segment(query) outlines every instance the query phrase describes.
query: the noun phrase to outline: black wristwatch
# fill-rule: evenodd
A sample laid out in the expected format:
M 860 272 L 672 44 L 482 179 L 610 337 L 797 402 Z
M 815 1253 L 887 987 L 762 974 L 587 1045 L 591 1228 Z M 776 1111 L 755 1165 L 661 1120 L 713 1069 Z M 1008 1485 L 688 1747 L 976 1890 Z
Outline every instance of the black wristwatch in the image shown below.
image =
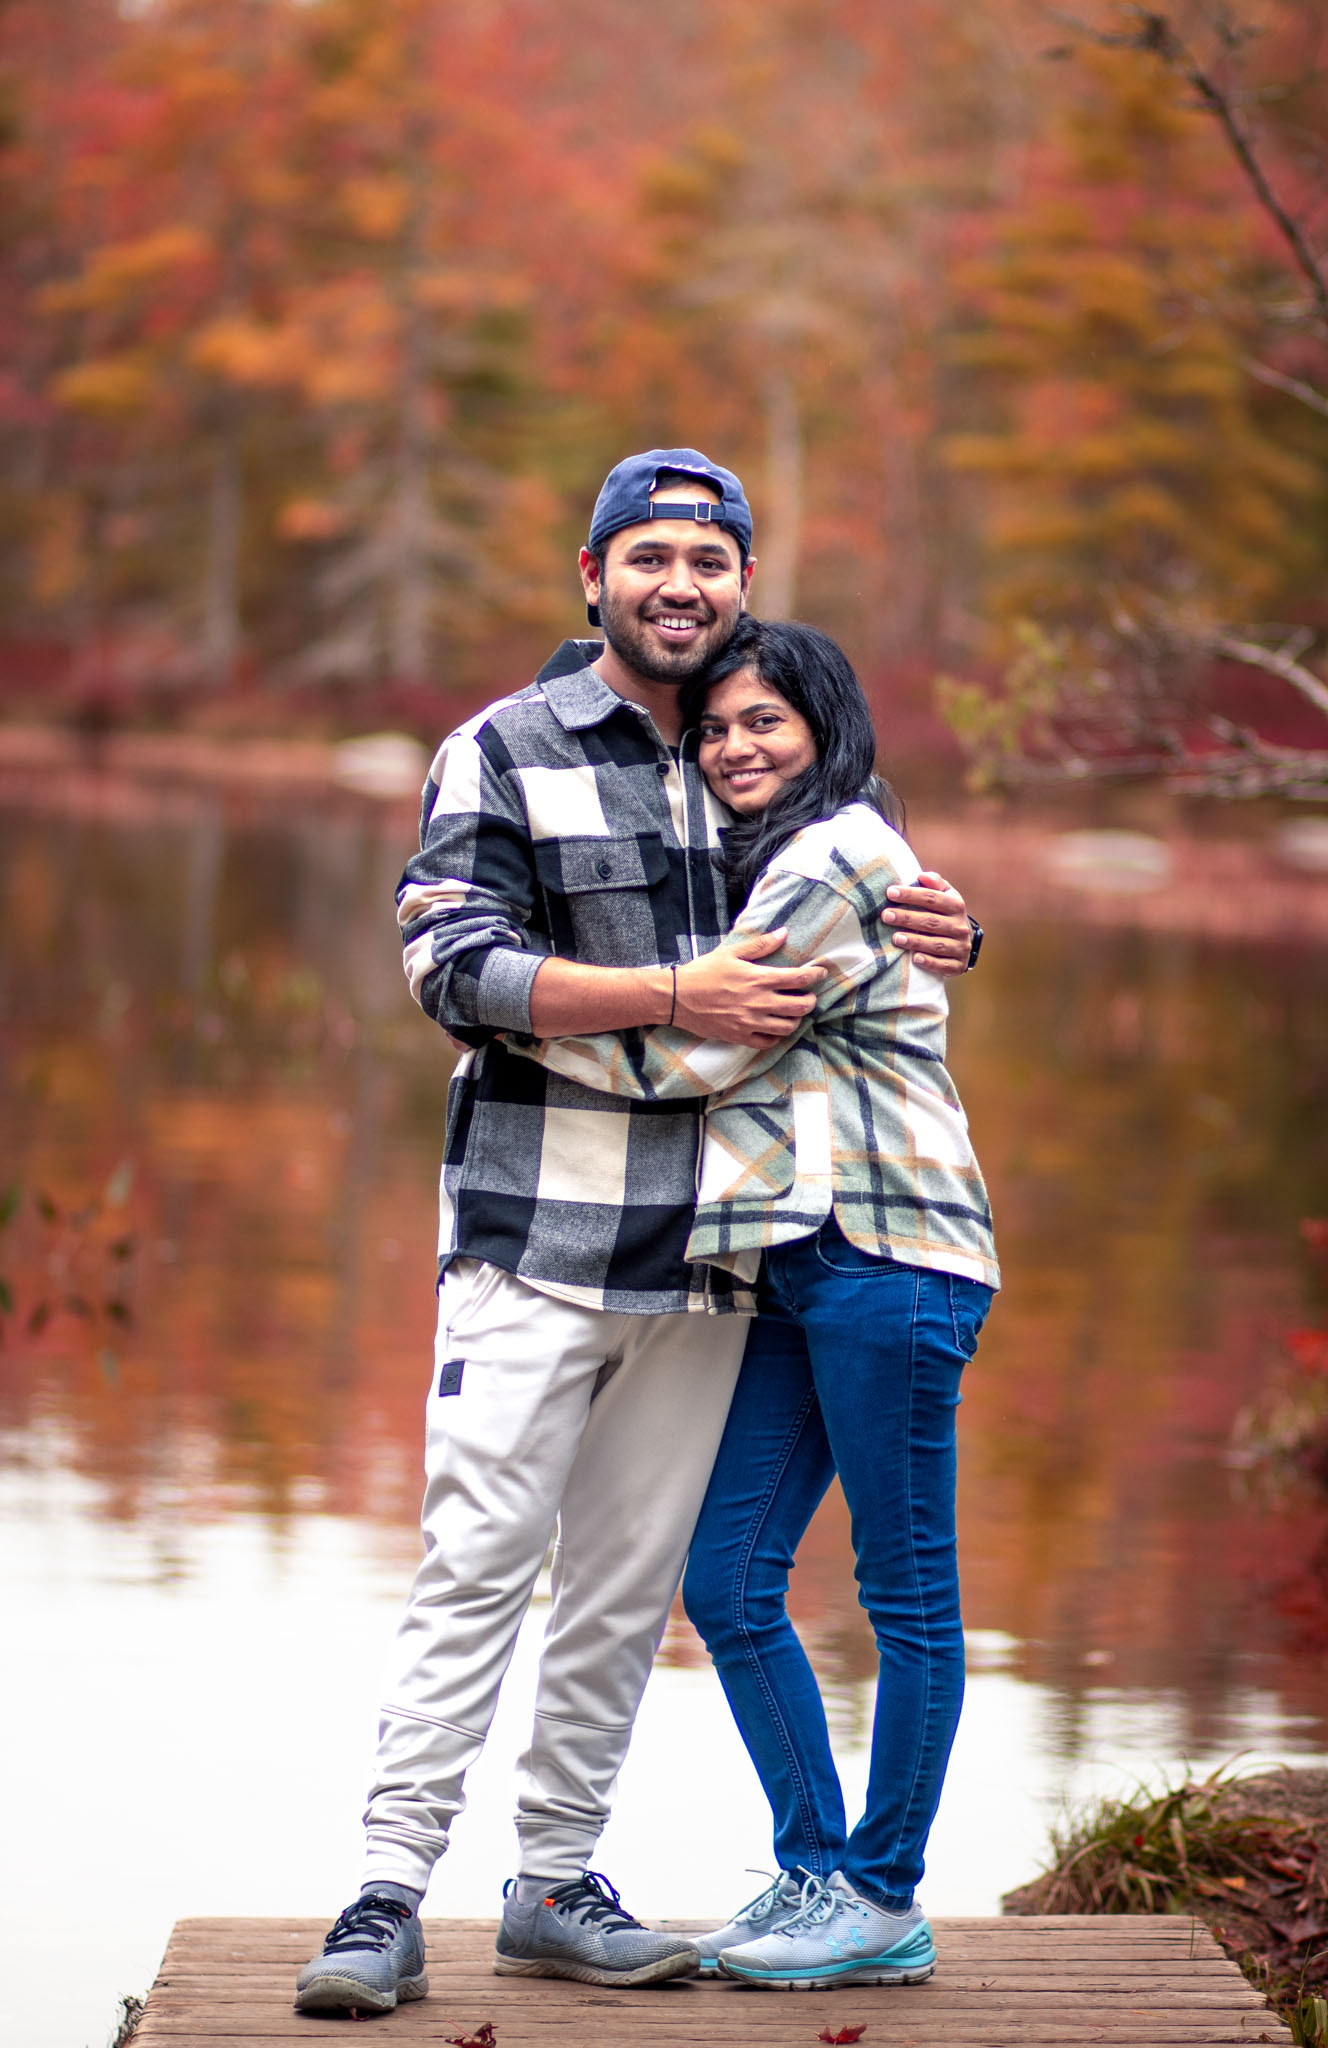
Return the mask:
M 966 971 L 971 971 L 976 964 L 978 959 L 984 935 L 983 927 L 970 915 L 968 919 L 971 930 L 971 938 L 970 949 Z

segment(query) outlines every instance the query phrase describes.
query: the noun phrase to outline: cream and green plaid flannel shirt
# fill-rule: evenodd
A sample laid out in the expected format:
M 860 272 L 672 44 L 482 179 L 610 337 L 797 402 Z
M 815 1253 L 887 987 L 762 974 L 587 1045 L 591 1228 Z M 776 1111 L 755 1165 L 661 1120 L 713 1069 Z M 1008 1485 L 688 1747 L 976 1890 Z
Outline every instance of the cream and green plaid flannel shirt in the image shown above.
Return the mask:
M 831 970 L 816 991 L 816 1007 L 793 1038 L 761 1051 L 697 1038 L 668 1027 L 509 1044 L 564 1077 L 614 1095 L 647 1100 L 709 1096 L 698 1176 L 698 1203 L 686 1257 L 728 1270 L 737 1285 L 736 1306 L 755 1278 L 762 1247 L 815 1233 L 832 1211 L 845 1235 L 864 1251 L 999 1286 L 988 1201 L 961 1104 L 944 1065 L 947 1006 L 945 983 L 896 946 L 881 918 L 890 885 L 915 883 L 920 867 L 907 843 L 868 805 L 856 803 L 796 834 L 763 873 L 735 924 L 733 937 L 788 926 L 787 939 L 769 964 L 802 965 L 817 959 Z

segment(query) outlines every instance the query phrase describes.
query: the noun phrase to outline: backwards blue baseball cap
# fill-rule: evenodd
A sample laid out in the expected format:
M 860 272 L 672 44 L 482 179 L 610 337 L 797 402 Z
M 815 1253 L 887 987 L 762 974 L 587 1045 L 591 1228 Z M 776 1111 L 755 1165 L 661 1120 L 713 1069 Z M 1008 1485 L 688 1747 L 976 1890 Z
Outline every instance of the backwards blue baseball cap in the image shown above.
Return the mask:
M 744 565 L 751 548 L 752 518 L 742 485 L 734 472 L 713 463 L 698 450 L 688 448 L 654 449 L 622 460 L 608 475 L 596 500 L 586 549 L 600 558 L 603 544 L 615 531 L 654 519 L 690 519 L 722 527 L 738 541 Z M 708 483 L 721 496 L 718 505 L 707 499 L 688 500 L 682 484 L 670 499 L 651 502 L 660 475 L 671 473 Z M 598 606 L 587 605 L 591 625 L 601 624 Z

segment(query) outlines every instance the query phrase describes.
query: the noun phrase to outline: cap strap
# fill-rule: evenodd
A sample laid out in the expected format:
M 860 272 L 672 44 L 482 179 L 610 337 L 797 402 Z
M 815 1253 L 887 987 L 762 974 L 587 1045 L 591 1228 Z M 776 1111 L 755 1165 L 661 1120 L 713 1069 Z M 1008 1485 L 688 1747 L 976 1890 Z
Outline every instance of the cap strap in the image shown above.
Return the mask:
M 651 502 L 649 509 L 649 517 L 656 518 L 689 519 L 701 523 L 722 523 L 725 507 L 709 501 L 687 502 Z

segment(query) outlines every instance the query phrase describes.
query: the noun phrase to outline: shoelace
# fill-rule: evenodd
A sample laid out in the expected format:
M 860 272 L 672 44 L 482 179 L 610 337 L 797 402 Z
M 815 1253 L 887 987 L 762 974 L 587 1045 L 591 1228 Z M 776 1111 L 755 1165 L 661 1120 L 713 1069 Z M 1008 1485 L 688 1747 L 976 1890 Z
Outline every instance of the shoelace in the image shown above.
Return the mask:
M 583 1923 L 604 1922 L 610 1929 L 639 1928 L 641 1924 L 621 1906 L 618 1892 L 602 1874 L 588 1871 L 579 1878 L 554 1887 L 544 1902 L 558 1912 L 578 1916 Z
M 787 1873 L 781 1872 L 773 1877 L 767 1887 L 733 1916 L 734 1921 L 759 1921 L 769 1918 L 785 1900 L 780 1897 Z
M 804 1929 L 825 1923 L 838 1908 L 851 1903 L 831 1887 L 827 1881 L 811 1873 L 804 1871 L 800 1908 L 796 1916 L 774 1932 L 793 1939 Z
M 341 1913 L 325 1940 L 324 1954 L 333 1953 L 345 1948 L 382 1950 L 390 1946 L 402 1924 L 411 1917 L 411 1907 L 384 1895 L 369 1893 L 361 1896 Z

